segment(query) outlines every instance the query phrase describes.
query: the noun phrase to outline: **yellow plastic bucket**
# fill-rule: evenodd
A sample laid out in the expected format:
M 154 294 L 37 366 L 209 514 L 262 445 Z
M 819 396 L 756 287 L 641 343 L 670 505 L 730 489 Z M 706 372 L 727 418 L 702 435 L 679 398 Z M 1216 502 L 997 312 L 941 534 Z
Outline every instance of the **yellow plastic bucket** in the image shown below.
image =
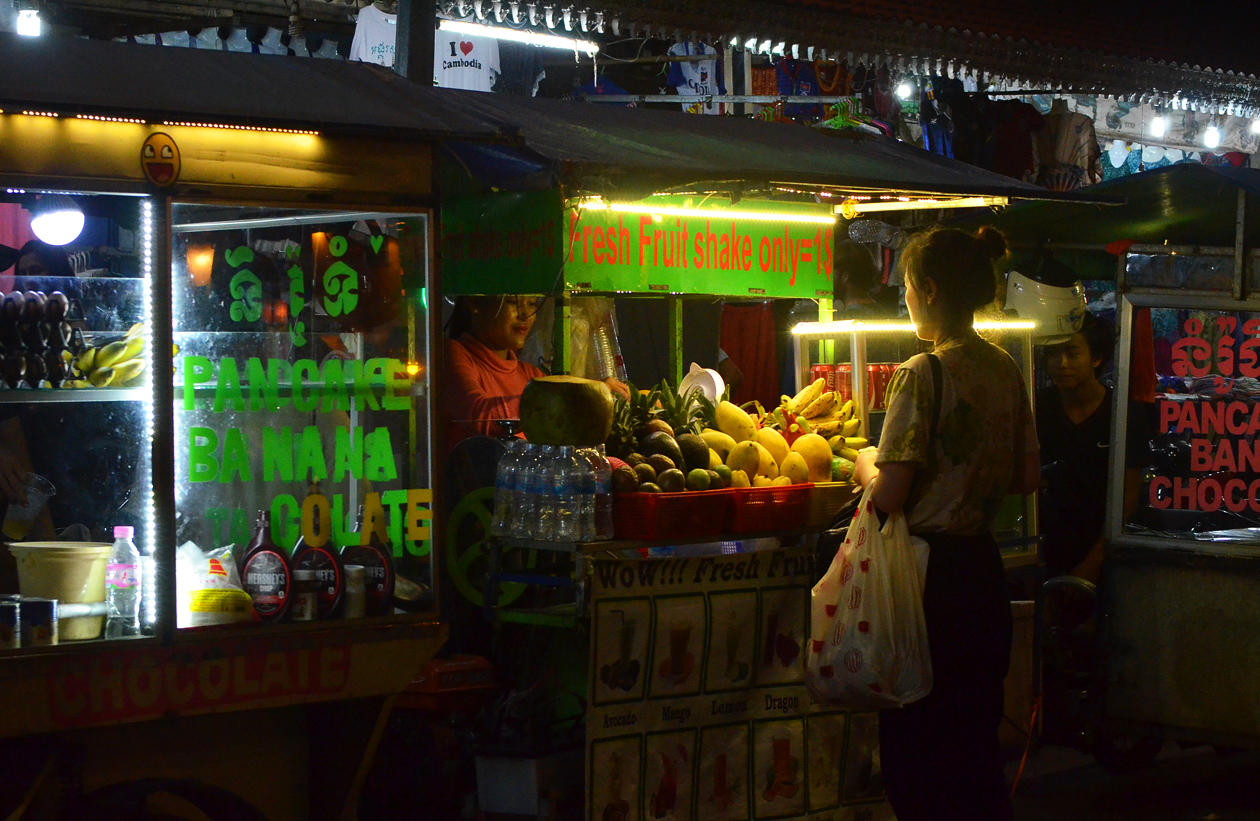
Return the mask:
M 68 603 L 97 603 L 106 601 L 106 564 L 112 545 L 105 543 L 47 541 L 10 543 L 9 548 L 16 560 L 20 593 L 24 596 L 49 598 Z M 94 639 L 101 636 L 104 616 L 87 616 L 60 620 L 58 624 L 59 641 Z

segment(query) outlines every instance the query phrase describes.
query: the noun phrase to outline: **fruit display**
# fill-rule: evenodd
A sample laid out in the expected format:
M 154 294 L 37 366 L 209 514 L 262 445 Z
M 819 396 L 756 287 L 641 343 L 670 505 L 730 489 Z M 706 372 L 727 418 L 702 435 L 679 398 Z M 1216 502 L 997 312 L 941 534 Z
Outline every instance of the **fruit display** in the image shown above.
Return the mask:
M 144 369 L 142 324 L 133 326 L 123 339 L 98 348 L 85 346 L 82 331 L 72 326 L 67 317 L 70 311 L 70 300 L 62 291 L 54 291 L 48 294 L 37 290 L 15 290 L 0 296 L 0 374 L 8 388 L 16 390 L 22 387 L 39 388 L 124 386 L 138 382 Z
M 800 454 L 805 464 L 808 478 L 800 481 L 820 482 L 848 480 L 852 476 L 853 462 L 859 450 L 869 444 L 862 434 L 860 417 L 855 416 L 854 400 L 840 401 L 840 396 L 834 391 L 827 390 L 825 380 L 819 377 L 793 396 L 782 395 L 779 406 L 767 411 L 754 402 L 755 414 L 748 414 L 736 407 L 732 407 L 749 418 L 753 432 L 747 437 L 769 449 L 777 464 L 779 475 L 798 476 L 800 467 L 794 460 L 791 473 L 783 468 L 789 452 Z M 739 419 L 738 429 L 747 430 L 746 426 Z
M 794 451 L 791 442 L 776 427 L 759 424 L 765 415 L 755 416 L 725 399 L 712 403 L 697 389 L 680 396 L 666 381 L 658 386 L 650 391 L 632 391 L 631 399 L 618 399 L 613 413 L 613 428 L 606 443 L 609 453 L 625 462 L 613 470 L 613 486 L 615 493 L 696 491 L 729 488 L 779 486 L 817 481 L 810 476 L 831 476 L 832 452 L 823 439 L 824 459 L 817 447 Z

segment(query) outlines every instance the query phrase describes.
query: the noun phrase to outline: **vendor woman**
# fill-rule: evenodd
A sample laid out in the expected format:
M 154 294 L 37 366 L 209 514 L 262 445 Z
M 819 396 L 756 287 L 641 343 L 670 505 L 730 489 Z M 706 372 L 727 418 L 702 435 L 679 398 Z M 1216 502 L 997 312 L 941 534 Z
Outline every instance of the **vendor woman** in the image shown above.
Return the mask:
M 459 297 L 447 326 L 450 338 L 446 347 L 446 404 L 451 445 L 475 434 L 498 436 L 503 433 L 496 420 L 519 418 L 520 396 L 530 379 L 544 375 L 540 369 L 517 358 L 533 326 L 542 298 L 536 295 L 491 295 Z M 605 380 L 610 388 L 627 397 L 629 389 L 617 380 Z

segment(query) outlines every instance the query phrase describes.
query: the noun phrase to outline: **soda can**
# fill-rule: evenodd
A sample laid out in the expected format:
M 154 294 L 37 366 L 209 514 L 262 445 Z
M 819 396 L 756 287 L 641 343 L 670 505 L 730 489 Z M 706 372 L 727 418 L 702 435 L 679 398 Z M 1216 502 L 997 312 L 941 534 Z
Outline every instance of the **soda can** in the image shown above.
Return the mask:
M 830 364 L 820 363 L 811 366 L 811 383 L 819 378 L 823 378 L 825 382 L 826 390 L 834 390 L 835 372 L 835 366 Z
M 15 598 L 4 597 L 0 599 L 0 649 L 15 649 L 21 646 L 20 628 L 21 624 L 20 613 L 20 602 Z
M 20 601 L 20 641 L 23 648 L 58 644 L 57 599 L 22 597 Z
M 842 403 L 851 399 L 853 395 L 852 384 L 852 363 L 841 363 L 834 366 L 832 389 L 836 391 L 839 399 Z

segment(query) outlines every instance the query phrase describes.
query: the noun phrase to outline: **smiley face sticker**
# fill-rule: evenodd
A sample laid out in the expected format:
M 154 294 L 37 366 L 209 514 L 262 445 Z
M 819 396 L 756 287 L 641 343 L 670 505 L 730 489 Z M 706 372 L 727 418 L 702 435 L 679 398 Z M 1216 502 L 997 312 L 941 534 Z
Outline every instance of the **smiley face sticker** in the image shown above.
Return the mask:
M 162 132 L 156 132 L 149 135 L 141 146 L 141 166 L 145 176 L 152 184 L 164 187 L 172 185 L 178 180 L 181 165 L 179 149 L 172 137 Z

